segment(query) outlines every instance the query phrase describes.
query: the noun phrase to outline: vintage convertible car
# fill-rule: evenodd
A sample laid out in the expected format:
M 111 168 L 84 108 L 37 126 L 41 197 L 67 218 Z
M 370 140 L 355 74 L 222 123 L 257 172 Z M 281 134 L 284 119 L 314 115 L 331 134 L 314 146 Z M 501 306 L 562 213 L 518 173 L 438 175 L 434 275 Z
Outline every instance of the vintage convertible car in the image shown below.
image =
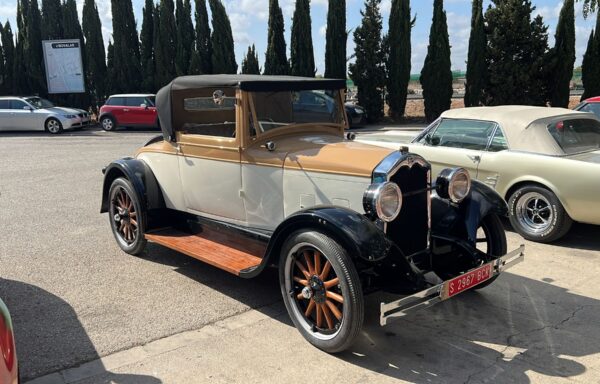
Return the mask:
M 257 277 L 267 266 L 278 265 L 281 291 L 291 319 L 304 337 L 315 346 L 331 353 L 346 349 L 359 333 L 363 322 L 364 294 L 381 290 L 404 295 L 396 301 L 381 304 L 380 323 L 446 299 L 471 288 L 480 288 L 491 283 L 501 271 L 524 259 L 522 246 L 507 254 L 506 238 L 499 217 L 507 214 L 507 205 L 491 188 L 470 179 L 469 173 L 460 167 L 443 170 L 433 186 L 430 165 L 423 158 L 403 150 L 394 150 L 353 142 L 343 135 L 347 125 L 342 95 L 346 82 L 338 80 L 240 75 L 210 75 L 178 78 L 157 93 L 157 106 L 163 135 L 148 142 L 133 158 L 120 159 L 106 166 L 101 211 L 107 213 L 117 244 L 127 253 L 140 254 L 148 240 L 192 256 L 243 278 Z M 327 93 L 336 104 L 307 112 L 297 106 L 305 93 Z
M 572 111 L 567 109 L 524 106 L 501 106 L 457 109 L 448 111 L 416 137 L 409 146 L 410 150 L 428 159 L 431 163 L 435 172 L 449 166 L 465 167 L 478 180 L 494 188 L 508 203 L 510 210 L 510 220 L 514 229 L 527 239 L 540 242 L 551 242 L 560 238 L 568 232 L 573 221 L 600 225 L 600 184 L 597 176 L 600 172 L 600 122 L 594 114 Z M 358 141 L 393 148 L 406 145 L 405 136 L 398 136 L 398 140 L 394 140 L 395 134 L 391 133 L 359 136 Z

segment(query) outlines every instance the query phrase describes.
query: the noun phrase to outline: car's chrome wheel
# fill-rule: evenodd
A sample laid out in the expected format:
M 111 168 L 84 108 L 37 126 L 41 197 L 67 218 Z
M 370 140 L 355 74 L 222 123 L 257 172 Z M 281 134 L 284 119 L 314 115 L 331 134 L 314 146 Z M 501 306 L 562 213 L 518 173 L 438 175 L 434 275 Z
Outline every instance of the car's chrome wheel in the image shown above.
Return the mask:
M 112 184 L 109 193 L 110 200 L 109 209 L 109 217 L 113 233 L 118 244 L 125 252 L 132 254 L 139 254 L 143 249 L 146 243 L 143 232 L 145 218 L 137 195 L 134 191 L 129 181 L 122 178 L 118 178 Z
M 540 233 L 546 231 L 551 225 L 554 219 L 554 214 L 549 201 L 542 195 L 536 192 L 530 192 L 523 195 L 517 203 L 515 214 L 521 225 L 526 228 L 532 233 Z
M 47 120 L 46 125 L 46 129 L 49 133 L 53 134 L 57 134 L 61 132 L 63 128 L 62 127 L 61 123 L 57 120 L 53 118 Z
M 300 332 L 310 343 L 323 350 L 332 353 L 342 351 L 350 346 L 360 331 L 364 314 L 362 293 L 359 278 L 353 263 L 344 249 L 334 240 L 319 232 L 306 231 L 296 233 L 290 236 L 284 246 L 280 261 L 280 284 L 285 304 L 291 319 Z

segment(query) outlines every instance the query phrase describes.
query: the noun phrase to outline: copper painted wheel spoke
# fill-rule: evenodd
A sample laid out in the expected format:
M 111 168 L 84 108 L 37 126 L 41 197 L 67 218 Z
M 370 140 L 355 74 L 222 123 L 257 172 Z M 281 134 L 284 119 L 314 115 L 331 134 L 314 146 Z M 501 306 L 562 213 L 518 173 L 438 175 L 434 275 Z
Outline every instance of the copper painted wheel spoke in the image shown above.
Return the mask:
M 308 281 L 304 279 L 299 278 L 301 277 L 294 276 L 294 281 L 302 285 L 307 286 L 308 286 Z
M 296 299 L 299 300 L 303 300 L 305 299 L 302 293 L 298 293 L 300 294 L 297 294 Z
M 338 320 L 341 320 L 342 316 L 342 314 L 339 310 L 335 305 L 334 303 L 329 300 L 325 300 L 327 301 L 325 302 L 327 306 Z
M 329 298 L 343 304 L 344 300 L 342 296 L 336 293 L 329 291 L 327 291 L 326 294 L 327 298 Z
M 303 252 L 306 263 L 308 267 L 308 271 L 311 276 L 316 274 L 315 273 L 313 263 L 312 264 L 311 258 L 308 253 L 308 251 L 305 251 Z
M 304 266 L 298 261 L 296 259 L 295 263 L 298 268 L 307 279 L 309 279 L 311 276 Z
M 316 320 L 316 324 L 318 328 L 322 328 L 323 317 L 322 314 L 322 309 L 321 304 L 317 304 L 316 307 L 316 313 L 317 311 Z
M 137 227 L 138 226 L 137 221 L 134 221 L 136 220 L 130 218 L 130 222 L 133 226 Z
M 322 310 L 326 320 L 328 327 L 329 331 L 333 329 L 333 320 L 331 315 L 330 310 L 328 306 L 324 304 L 319 304 Z
M 328 289 L 329 288 L 333 287 L 339 284 L 339 277 L 338 279 L 337 277 L 333 279 L 328 281 L 324 282 L 324 287 Z
M 312 300 L 310 300 L 309 304 L 305 312 L 305 317 L 307 317 L 308 318 L 312 313 L 315 307 L 315 302 Z
M 331 263 L 327 260 L 319 277 L 322 280 L 324 280 L 328 275 L 330 271 L 331 267 Z
M 320 275 L 321 271 L 321 256 L 319 252 L 315 250 L 314 253 L 314 265 L 315 275 Z
M 137 218 L 137 213 L 134 211 L 130 213 L 130 217 Z
M 120 226 L 118 231 L 121 232 L 124 230 L 125 225 L 124 221 L 121 221 Z

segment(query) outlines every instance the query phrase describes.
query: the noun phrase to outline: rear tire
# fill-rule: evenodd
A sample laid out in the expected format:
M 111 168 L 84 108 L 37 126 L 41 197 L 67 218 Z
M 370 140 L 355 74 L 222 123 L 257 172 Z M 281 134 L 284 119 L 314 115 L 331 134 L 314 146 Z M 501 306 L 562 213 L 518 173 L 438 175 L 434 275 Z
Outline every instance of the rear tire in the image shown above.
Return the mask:
M 313 231 L 299 231 L 292 234 L 286 241 L 282 249 L 279 265 L 280 286 L 284 302 L 293 323 L 307 341 L 316 347 L 328 353 L 340 352 L 350 347 L 360 332 L 364 317 L 364 299 L 358 274 L 351 259 L 345 249 L 333 239 L 319 232 Z

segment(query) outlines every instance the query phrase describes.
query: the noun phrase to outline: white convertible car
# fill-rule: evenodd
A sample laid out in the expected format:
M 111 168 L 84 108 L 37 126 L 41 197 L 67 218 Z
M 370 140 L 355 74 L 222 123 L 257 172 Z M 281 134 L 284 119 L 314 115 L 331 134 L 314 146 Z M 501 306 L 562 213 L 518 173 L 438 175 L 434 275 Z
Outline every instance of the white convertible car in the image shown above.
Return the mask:
M 391 131 L 359 136 L 356 140 L 391 148 L 398 148 L 401 144 L 408 145 L 411 152 L 421 155 L 431 163 L 435 174 L 445 167 L 454 166 L 464 167 L 478 180 L 492 187 L 504 197 L 509 204 L 511 225 L 524 237 L 533 241 L 550 242 L 558 239 L 567 233 L 573 221 L 600 225 L 600 122 L 595 115 L 566 109 L 524 106 L 501 106 L 497 107 L 480 107 L 449 110 L 412 140 L 407 140 L 406 134 L 398 135 Z

